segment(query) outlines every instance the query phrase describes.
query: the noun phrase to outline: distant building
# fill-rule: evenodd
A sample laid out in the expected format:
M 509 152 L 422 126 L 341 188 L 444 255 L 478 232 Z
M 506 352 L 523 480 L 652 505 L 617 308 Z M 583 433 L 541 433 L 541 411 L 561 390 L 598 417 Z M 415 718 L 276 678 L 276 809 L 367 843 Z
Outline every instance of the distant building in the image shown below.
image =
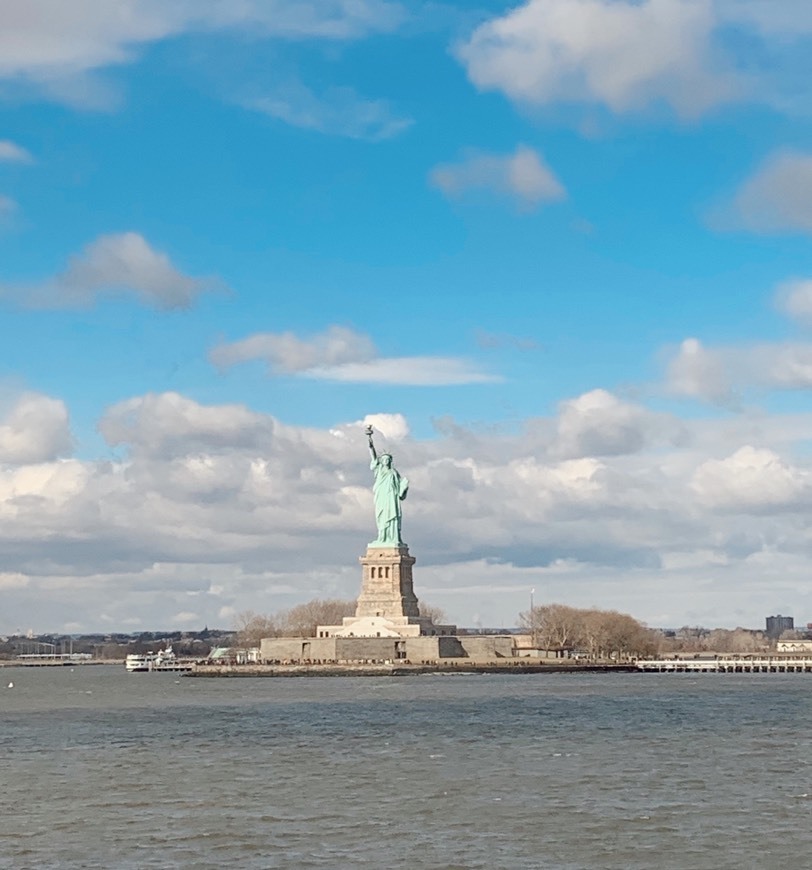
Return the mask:
M 779 640 L 776 645 L 776 651 L 780 653 L 802 653 L 806 655 L 812 654 L 812 640 L 798 639 L 800 640 Z
M 780 615 L 766 617 L 766 634 L 771 639 L 778 639 L 784 631 L 790 630 L 794 630 L 794 617 L 784 616 Z

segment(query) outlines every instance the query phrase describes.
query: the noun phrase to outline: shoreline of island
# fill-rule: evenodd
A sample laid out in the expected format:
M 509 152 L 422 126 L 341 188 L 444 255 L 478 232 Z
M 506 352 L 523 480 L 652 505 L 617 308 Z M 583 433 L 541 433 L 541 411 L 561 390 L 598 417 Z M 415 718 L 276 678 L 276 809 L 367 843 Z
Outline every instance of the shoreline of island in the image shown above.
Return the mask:
M 634 664 L 550 664 L 515 662 L 398 663 L 345 663 L 235 664 L 202 664 L 183 674 L 183 677 L 215 678 L 274 677 L 383 676 L 402 677 L 406 676 L 484 674 L 583 673 L 632 672 L 638 670 Z

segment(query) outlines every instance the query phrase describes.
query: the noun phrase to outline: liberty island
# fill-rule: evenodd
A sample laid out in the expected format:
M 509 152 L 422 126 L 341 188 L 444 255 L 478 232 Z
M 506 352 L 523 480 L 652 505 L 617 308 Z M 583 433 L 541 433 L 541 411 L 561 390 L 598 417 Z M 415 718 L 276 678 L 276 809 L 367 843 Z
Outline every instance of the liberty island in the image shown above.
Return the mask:
M 245 676 L 356 675 L 379 675 L 384 672 L 400 674 L 428 671 L 531 672 L 565 669 L 624 670 L 631 666 L 618 662 L 588 665 L 575 659 L 565 662 L 556 650 L 543 661 L 534 657 L 532 637 L 509 633 L 485 633 L 459 632 L 456 625 L 435 623 L 430 617 L 422 614 L 414 589 L 413 568 L 416 561 L 402 535 L 403 503 L 409 491 L 409 480 L 397 470 L 392 453 L 377 451 L 371 425 L 366 430 L 372 477 L 372 498 L 376 535 L 359 559 L 361 566 L 361 586 L 353 615 L 343 617 L 341 624 L 318 624 L 311 636 L 293 635 L 261 638 L 257 663 L 249 665 L 202 664 L 187 675 L 192 676 Z
M 260 653 L 262 661 L 384 661 L 425 660 L 467 655 L 456 635 L 457 627 L 453 625 L 435 625 L 429 617 L 420 615 L 419 604 L 413 585 L 413 567 L 416 562 L 402 536 L 402 504 L 409 490 L 409 480 L 399 473 L 389 452 L 378 453 L 373 440 L 373 431 L 371 425 L 365 429 L 370 456 L 370 469 L 373 474 L 372 493 L 377 534 L 359 560 L 362 568 L 361 587 L 354 616 L 344 618 L 341 625 L 319 625 L 313 638 L 267 638 L 262 640 Z

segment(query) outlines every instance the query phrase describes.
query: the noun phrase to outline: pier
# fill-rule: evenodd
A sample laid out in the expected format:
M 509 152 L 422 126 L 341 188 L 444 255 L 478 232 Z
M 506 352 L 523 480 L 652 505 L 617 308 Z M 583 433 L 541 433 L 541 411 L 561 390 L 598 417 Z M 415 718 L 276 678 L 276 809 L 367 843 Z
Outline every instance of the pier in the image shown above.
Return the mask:
M 673 673 L 697 672 L 724 673 L 812 673 L 812 656 L 720 656 L 715 658 L 639 660 L 636 664 L 638 670 L 650 672 Z

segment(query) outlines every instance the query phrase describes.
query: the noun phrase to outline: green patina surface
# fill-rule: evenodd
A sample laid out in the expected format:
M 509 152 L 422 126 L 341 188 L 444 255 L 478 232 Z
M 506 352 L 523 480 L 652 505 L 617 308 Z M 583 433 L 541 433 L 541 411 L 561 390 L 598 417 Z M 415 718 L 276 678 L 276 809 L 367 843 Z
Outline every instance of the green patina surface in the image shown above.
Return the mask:
M 373 444 L 371 426 L 367 430 L 371 458 L 370 467 L 374 474 L 373 495 L 378 538 L 368 546 L 396 547 L 403 543 L 401 534 L 402 502 L 406 497 L 409 485 L 408 480 L 395 469 L 391 454 L 386 453 L 378 455 Z

